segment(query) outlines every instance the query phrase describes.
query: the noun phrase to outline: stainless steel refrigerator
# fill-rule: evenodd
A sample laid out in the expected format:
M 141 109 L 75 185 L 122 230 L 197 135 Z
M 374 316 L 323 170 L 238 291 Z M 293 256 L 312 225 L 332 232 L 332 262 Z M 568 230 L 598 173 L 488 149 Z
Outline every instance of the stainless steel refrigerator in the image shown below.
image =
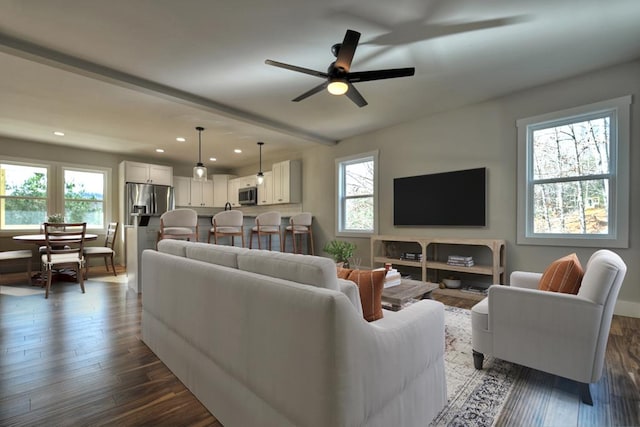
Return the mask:
M 125 194 L 125 220 L 127 225 L 134 225 L 136 217 L 131 214 L 158 216 L 167 211 L 174 209 L 174 196 L 173 187 L 169 186 L 148 184 L 132 183 L 126 183 Z

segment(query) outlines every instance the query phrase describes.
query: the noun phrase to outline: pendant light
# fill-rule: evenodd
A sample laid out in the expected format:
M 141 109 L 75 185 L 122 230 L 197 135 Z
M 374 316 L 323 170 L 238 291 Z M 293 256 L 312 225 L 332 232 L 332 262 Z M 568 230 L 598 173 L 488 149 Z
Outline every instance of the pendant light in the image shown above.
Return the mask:
M 200 181 L 207 181 L 207 170 L 201 161 L 201 134 L 204 129 L 203 127 L 195 127 L 199 134 L 199 149 L 198 162 L 193 169 L 193 180 Z
M 257 174 L 257 183 L 258 185 L 262 185 L 264 181 L 264 175 L 262 169 L 262 147 L 264 144 L 264 142 L 257 142 L 259 149 L 260 154 L 259 161 L 259 171 Z

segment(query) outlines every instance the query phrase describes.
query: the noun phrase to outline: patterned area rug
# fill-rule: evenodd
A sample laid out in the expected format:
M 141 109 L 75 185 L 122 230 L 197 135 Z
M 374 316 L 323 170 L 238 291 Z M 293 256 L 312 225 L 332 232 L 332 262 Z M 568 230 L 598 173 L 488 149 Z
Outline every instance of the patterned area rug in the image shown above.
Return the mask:
M 485 357 L 483 370 L 476 370 L 473 365 L 473 361 L 471 345 L 471 311 L 453 307 L 445 307 L 445 322 L 446 344 L 445 365 L 446 371 L 448 404 L 432 422 L 431 426 L 488 426 L 492 426 L 497 419 L 501 410 L 522 370 L 520 366 L 489 357 Z

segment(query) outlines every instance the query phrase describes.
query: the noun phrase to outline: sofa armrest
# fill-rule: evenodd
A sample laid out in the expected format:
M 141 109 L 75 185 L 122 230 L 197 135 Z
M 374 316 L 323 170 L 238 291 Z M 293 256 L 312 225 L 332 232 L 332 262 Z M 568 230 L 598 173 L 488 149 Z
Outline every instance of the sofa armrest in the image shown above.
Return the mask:
M 538 289 L 539 282 L 543 273 L 518 271 L 514 271 L 510 276 L 510 286 L 522 288 L 534 289 Z
M 358 313 L 362 316 L 363 315 L 362 306 L 360 298 L 359 289 L 357 285 L 352 281 L 338 278 L 337 280 L 339 291 L 346 295 L 353 305 Z
M 583 382 L 592 382 L 595 350 L 599 337 L 603 307 L 576 295 L 504 286 L 492 286 L 489 290 L 489 329 L 493 335 L 493 350 L 496 357 Z
M 431 300 L 421 300 L 397 312 L 389 312 L 385 310 L 383 318 L 371 323 L 350 321 L 344 324 L 358 329 L 344 332 L 353 339 L 348 344 L 352 356 L 342 360 L 349 365 L 338 367 L 339 371 L 352 378 L 346 384 L 358 384 L 356 393 L 351 394 L 357 398 L 351 400 L 351 411 L 355 408 L 362 408 L 368 417 L 408 389 L 421 389 L 420 395 L 426 393 L 425 399 L 435 406 L 443 406 L 446 401 L 446 385 L 444 367 L 445 332 L 444 327 L 444 307 L 441 303 Z

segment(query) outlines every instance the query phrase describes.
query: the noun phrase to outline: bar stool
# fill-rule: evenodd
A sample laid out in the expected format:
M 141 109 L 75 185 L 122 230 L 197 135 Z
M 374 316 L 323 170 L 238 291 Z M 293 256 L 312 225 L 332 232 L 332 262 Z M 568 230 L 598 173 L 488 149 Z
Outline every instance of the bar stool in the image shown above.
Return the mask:
M 213 235 L 215 244 L 218 244 L 218 237 L 227 236 L 231 236 L 231 245 L 235 247 L 235 241 L 234 243 L 235 236 L 241 236 L 242 243 L 242 247 L 245 247 L 243 220 L 243 215 L 242 211 L 237 210 L 221 211 L 212 217 L 212 223 L 213 227 L 209 230 L 208 243 L 211 243 L 211 236 Z
M 298 254 L 297 241 L 296 235 L 298 236 L 307 235 L 307 245 L 309 248 L 309 253 L 314 256 L 314 247 L 312 231 L 312 215 L 308 211 L 292 216 L 289 220 L 290 225 L 285 228 L 283 243 L 283 248 L 286 248 L 287 234 L 291 233 L 293 244 L 293 252 Z M 302 252 L 302 248 L 300 248 L 300 253 Z
M 163 213 L 160 218 L 160 227 L 158 234 L 157 242 L 163 239 L 181 239 L 185 240 L 198 241 L 198 235 L 197 212 L 192 209 L 176 209 Z
M 258 248 L 261 249 L 261 236 L 269 236 L 269 250 L 272 250 L 272 236 L 277 235 L 280 240 L 281 251 L 282 249 L 281 226 L 281 213 L 274 211 L 259 214 L 256 218 L 256 225 L 252 227 L 251 231 L 249 248 L 252 248 L 253 235 L 257 233 L 258 239 Z

